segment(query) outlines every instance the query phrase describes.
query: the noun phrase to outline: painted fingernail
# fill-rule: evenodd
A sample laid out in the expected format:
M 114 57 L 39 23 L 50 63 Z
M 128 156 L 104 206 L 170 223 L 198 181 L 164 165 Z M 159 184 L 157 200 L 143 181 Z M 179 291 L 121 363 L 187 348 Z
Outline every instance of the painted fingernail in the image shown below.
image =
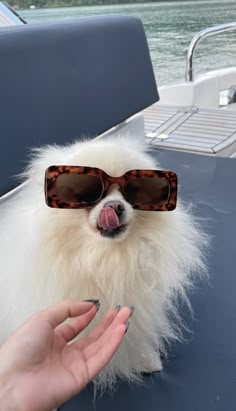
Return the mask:
M 129 322 L 127 321 L 125 324 L 126 327 L 124 335 L 125 334 L 126 334 L 128 330 L 129 326 Z
M 82 301 L 86 302 L 90 302 L 94 304 L 95 304 L 95 305 L 97 309 L 97 312 L 99 310 L 100 306 L 100 301 L 97 299 L 87 299 Z
M 116 311 L 119 312 L 121 308 L 121 305 L 117 305 L 115 308 Z
M 132 316 L 135 310 L 135 306 L 131 306 L 133 305 L 129 306 L 131 313 L 129 318 Z

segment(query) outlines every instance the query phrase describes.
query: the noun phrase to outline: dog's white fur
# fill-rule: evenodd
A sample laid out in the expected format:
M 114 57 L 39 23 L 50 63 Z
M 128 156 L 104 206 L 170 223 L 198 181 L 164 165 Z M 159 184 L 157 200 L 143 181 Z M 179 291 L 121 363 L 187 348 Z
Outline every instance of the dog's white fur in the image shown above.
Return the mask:
M 54 164 L 79 165 L 94 166 L 102 169 L 110 175 L 118 177 L 130 169 L 155 169 L 159 167 L 147 152 L 144 144 L 128 136 L 76 143 L 66 147 L 52 146 L 43 148 L 37 151 L 25 175 L 29 182 L 14 199 L 1 206 L 0 211 L 0 343 L 32 313 L 57 301 L 67 298 L 81 300 L 89 298 L 98 298 L 102 304 L 96 319 L 100 319 L 110 306 L 133 304 L 136 310 L 131 320 L 129 329 L 118 351 L 108 366 L 97 378 L 96 383 L 103 388 L 114 383 L 117 377 L 133 380 L 143 371 L 148 372 L 161 369 L 160 353 L 165 352 L 166 343 L 180 336 L 181 322 L 178 315 L 178 299 L 187 300 L 186 291 L 193 283 L 197 275 L 205 272 L 204 251 L 206 240 L 191 213 L 179 202 L 176 210 L 172 212 L 151 212 L 134 210 L 124 199 L 116 187 L 109 192 L 107 197 L 89 212 L 85 210 L 69 210 L 51 209 L 45 205 L 43 188 L 44 172 L 47 167 Z M 125 216 L 128 229 L 117 239 L 103 238 L 96 227 L 98 214 L 105 201 L 121 199 L 125 207 Z

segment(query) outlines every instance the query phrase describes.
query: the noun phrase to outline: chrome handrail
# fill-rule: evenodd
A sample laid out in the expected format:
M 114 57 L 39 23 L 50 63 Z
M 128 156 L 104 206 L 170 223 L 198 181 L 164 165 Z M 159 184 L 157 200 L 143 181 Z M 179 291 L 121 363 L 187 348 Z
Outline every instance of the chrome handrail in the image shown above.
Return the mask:
M 187 54 L 187 61 L 186 74 L 185 78 L 186 82 L 192 82 L 194 77 L 193 74 L 193 57 L 195 49 L 199 42 L 205 38 L 219 33 L 226 32 L 231 30 L 236 29 L 236 22 L 230 22 L 232 23 L 228 23 L 211 27 L 205 29 L 196 34 L 193 38 L 189 46 Z

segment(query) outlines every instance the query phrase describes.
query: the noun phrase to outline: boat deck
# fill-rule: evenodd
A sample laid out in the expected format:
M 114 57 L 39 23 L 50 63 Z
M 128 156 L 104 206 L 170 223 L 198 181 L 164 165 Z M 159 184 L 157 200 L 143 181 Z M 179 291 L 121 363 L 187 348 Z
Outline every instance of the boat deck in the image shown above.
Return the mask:
M 145 133 L 147 141 L 150 145 L 171 149 L 198 153 L 210 155 L 227 156 L 233 155 L 236 151 L 236 111 L 220 109 L 200 109 L 196 107 L 165 106 L 156 103 L 144 111 L 145 129 Z

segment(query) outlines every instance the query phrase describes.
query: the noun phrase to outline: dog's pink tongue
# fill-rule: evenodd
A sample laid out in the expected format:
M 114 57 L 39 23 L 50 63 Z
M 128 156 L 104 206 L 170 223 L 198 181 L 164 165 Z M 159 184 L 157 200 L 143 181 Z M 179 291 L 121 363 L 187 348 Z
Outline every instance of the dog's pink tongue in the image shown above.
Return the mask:
M 101 209 L 101 210 L 98 217 L 98 226 L 105 230 L 112 230 L 117 228 L 120 226 L 120 222 L 118 217 L 114 209 L 110 207 L 105 207 Z

